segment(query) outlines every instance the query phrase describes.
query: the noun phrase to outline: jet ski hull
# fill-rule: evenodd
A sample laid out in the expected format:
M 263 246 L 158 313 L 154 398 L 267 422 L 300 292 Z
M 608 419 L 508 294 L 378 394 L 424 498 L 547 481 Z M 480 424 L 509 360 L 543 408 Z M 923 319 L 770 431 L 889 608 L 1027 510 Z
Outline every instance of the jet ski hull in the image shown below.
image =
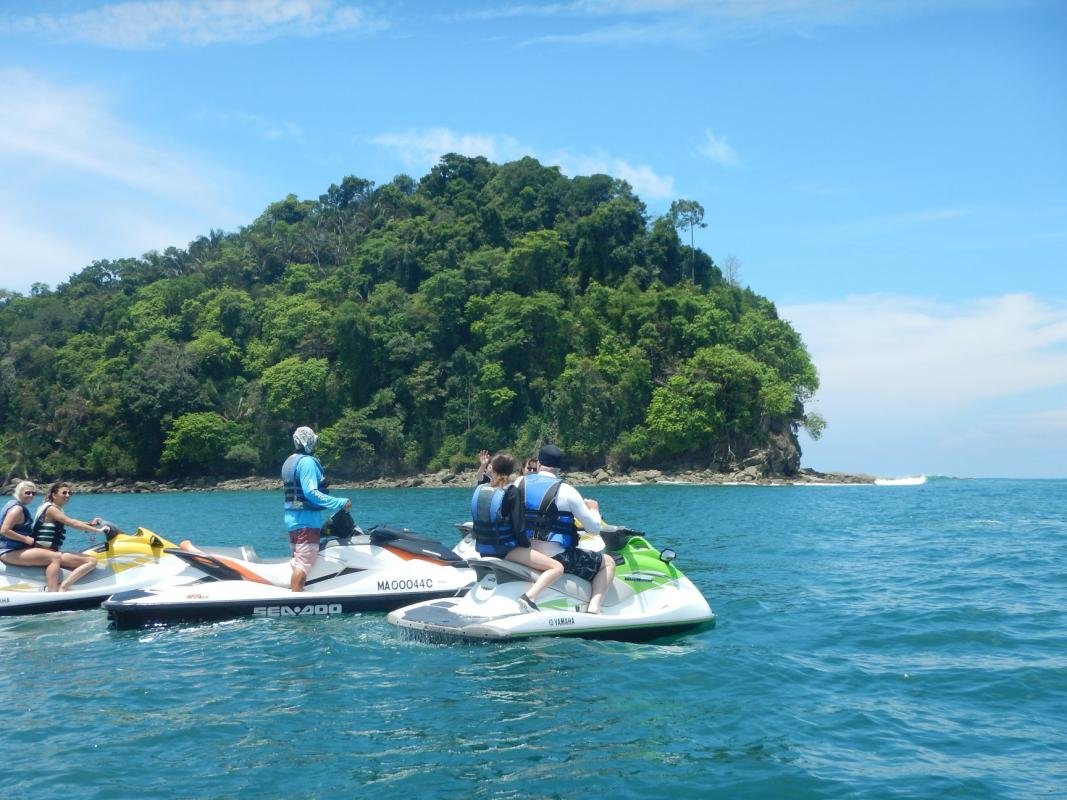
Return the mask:
M 714 615 L 697 615 L 690 619 L 681 621 L 669 618 L 652 619 L 635 616 L 542 611 L 538 613 L 521 615 L 537 619 L 521 620 L 515 612 L 503 618 L 471 617 L 457 611 L 455 599 L 428 601 L 391 613 L 388 618 L 390 622 L 434 640 L 503 641 L 545 636 L 603 639 L 634 642 L 645 642 L 693 632 L 714 625 Z
M 335 616 L 368 612 L 385 612 L 411 603 L 451 596 L 466 587 L 448 589 L 438 592 L 417 592 L 388 595 L 382 594 L 360 595 L 310 592 L 263 595 L 240 598 L 210 599 L 199 590 L 204 585 L 199 584 L 172 591 L 139 590 L 115 594 L 101 605 L 107 611 L 109 626 L 117 630 L 126 630 L 182 624 L 210 623 L 244 618 L 267 619 L 284 619 L 315 616 Z
M 141 527 L 132 535 L 117 533 L 106 542 L 81 553 L 98 559 L 97 567 L 66 592 L 49 592 L 45 590 L 44 569 L 37 567 L 21 567 L 0 563 L 0 616 L 15 616 L 97 608 L 103 600 L 117 592 L 162 584 L 178 584 L 196 580 L 201 574 L 165 551 L 173 544 Z
M 387 621 L 419 637 L 434 640 L 500 641 L 543 636 L 562 636 L 633 641 L 647 641 L 697 630 L 714 624 L 714 614 L 703 595 L 669 560 L 648 544 L 644 538 L 634 535 L 609 550 L 617 562 L 615 579 L 605 594 L 600 615 L 584 611 L 592 590 L 588 582 L 567 574 L 538 597 L 539 611 L 526 611 L 518 600 L 538 574 L 513 562 L 492 558 L 469 560 L 480 580 L 464 597 L 423 602 L 389 613 Z
M 370 534 L 325 543 L 302 592 L 291 592 L 288 587 L 292 570 L 287 559 L 249 561 L 217 557 L 196 551 L 176 553 L 201 570 L 204 579 L 186 586 L 158 587 L 116 594 L 102 603 L 112 628 L 124 629 L 247 618 L 284 618 L 388 611 L 420 601 L 452 597 L 468 590 L 476 576 L 460 556 L 436 542 L 405 531 L 391 537 L 373 529 Z

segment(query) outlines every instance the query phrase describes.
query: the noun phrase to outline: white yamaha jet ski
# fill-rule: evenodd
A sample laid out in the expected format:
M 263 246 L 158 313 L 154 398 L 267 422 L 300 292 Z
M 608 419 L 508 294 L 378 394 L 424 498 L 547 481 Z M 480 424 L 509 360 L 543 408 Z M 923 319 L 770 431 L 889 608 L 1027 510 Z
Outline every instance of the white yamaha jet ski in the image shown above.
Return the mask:
M 82 552 L 97 559 L 97 568 L 79 580 L 66 592 L 47 592 L 43 567 L 18 566 L 0 563 L 0 616 L 24 615 L 98 607 L 102 601 L 116 592 L 165 583 L 180 583 L 198 580 L 204 573 L 190 567 L 187 562 L 170 554 L 169 549 L 176 547 L 173 543 L 142 527 L 129 536 L 110 524 L 105 542 Z
M 321 616 L 370 611 L 386 611 L 426 599 L 448 597 L 466 592 L 476 577 L 462 557 L 439 542 L 404 529 L 378 526 L 365 533 L 357 527 L 351 536 L 327 536 L 321 541 L 319 556 L 307 579 L 303 593 L 290 591 L 291 566 L 288 558 L 262 559 L 248 547 L 241 558 L 204 552 L 184 542 L 182 548 L 166 550 L 202 573 L 204 579 L 185 586 L 167 586 L 117 593 L 102 604 L 113 628 L 124 629 L 189 622 L 202 622 L 247 617 Z
M 537 597 L 538 611 L 527 611 L 517 602 L 539 573 L 517 563 L 497 558 L 469 558 L 479 582 L 463 597 L 426 601 L 390 612 L 388 621 L 421 637 L 432 639 L 503 640 L 542 636 L 574 636 L 642 641 L 684 632 L 714 623 L 715 616 L 702 594 L 672 562 L 676 554 L 670 550 L 656 551 L 639 532 L 616 526 L 605 526 L 601 533 L 605 549 L 616 559 L 614 584 L 606 591 L 600 615 L 584 612 L 592 591 L 589 583 L 568 573 Z

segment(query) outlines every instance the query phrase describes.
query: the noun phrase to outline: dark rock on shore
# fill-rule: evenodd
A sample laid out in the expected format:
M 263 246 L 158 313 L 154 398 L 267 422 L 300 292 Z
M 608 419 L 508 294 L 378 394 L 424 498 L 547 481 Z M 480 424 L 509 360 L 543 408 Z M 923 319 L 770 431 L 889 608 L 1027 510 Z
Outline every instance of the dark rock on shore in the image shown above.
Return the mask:
M 679 470 L 639 469 L 619 471 L 603 467 L 590 472 L 572 471 L 565 473 L 566 480 L 577 486 L 663 484 L 729 485 L 745 484 L 764 485 L 813 484 L 869 484 L 874 482 L 874 476 L 836 472 L 824 473 L 806 467 L 789 474 L 769 470 L 770 459 L 761 454 L 758 458 L 750 457 L 731 470 L 695 469 Z M 227 479 L 206 477 L 187 482 L 173 481 L 130 481 L 112 480 L 101 482 L 71 481 L 74 492 L 88 494 L 127 493 L 153 493 L 187 491 L 281 491 L 280 479 L 273 477 L 249 476 L 243 478 Z M 332 484 L 335 490 L 350 488 L 416 488 L 469 487 L 474 485 L 474 470 L 458 473 L 444 470 L 424 475 L 384 477 L 367 481 L 351 482 L 340 481 Z M 9 495 L 15 485 L 13 480 L 4 492 Z M 39 486 L 46 486 L 48 482 L 40 481 Z

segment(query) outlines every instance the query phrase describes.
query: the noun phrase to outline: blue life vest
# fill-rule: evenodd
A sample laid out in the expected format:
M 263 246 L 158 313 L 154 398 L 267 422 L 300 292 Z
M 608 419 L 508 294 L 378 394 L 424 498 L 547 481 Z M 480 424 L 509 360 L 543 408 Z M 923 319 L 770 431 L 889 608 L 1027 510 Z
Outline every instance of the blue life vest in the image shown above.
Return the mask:
M 61 522 L 44 520 L 45 514 L 48 508 L 53 507 L 54 503 L 44 502 L 38 509 L 34 518 L 32 529 L 37 546 L 58 551 L 61 547 L 65 540 L 65 527 Z
M 471 512 L 478 554 L 495 556 L 503 558 L 512 549 L 520 545 L 510 514 L 504 514 L 505 489 L 495 488 L 483 483 L 477 487 L 472 495 Z
M 525 530 L 530 538 L 557 543 L 567 550 L 577 548 L 580 538 L 573 515 L 570 511 L 561 512 L 556 505 L 555 498 L 563 481 L 551 475 L 539 473 L 526 476 L 520 481 L 520 493 L 525 509 Z
M 303 453 L 294 453 L 287 458 L 281 469 L 281 479 L 283 484 L 284 500 L 284 508 L 288 510 L 320 510 L 324 508 L 305 496 L 297 474 L 297 465 L 302 458 L 311 458 L 318 464 L 321 472 L 321 465 L 313 456 Z
M 11 527 L 12 531 L 25 536 L 33 536 L 31 518 L 28 507 L 14 499 L 7 502 L 0 510 L 0 524 L 13 508 L 20 508 L 23 513 L 23 521 Z M 8 551 L 31 546 L 21 541 L 14 540 L 4 536 L 0 536 L 0 551 Z

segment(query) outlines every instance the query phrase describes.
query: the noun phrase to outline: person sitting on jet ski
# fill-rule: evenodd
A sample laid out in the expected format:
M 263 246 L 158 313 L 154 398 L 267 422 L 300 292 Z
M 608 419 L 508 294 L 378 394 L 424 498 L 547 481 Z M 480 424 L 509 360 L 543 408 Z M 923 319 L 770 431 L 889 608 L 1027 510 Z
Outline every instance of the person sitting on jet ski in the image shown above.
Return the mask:
M 61 567 L 73 572 L 63 584 L 67 586 L 94 570 L 97 564 L 95 557 L 61 550 L 67 526 L 90 533 L 107 534 L 107 528 L 102 525 L 100 518 L 95 518 L 88 523 L 70 517 L 64 513 L 63 509 L 72 496 L 70 484 L 64 480 L 53 484 L 34 517 L 32 529 L 37 546 L 61 552 Z
M 323 511 L 350 510 L 352 503 L 347 498 L 333 497 L 321 491 L 324 475 L 321 463 L 311 455 L 317 445 L 318 437 L 310 427 L 297 427 L 292 436 L 296 451 L 283 464 L 281 472 L 284 494 L 284 519 L 289 535 L 292 557 L 292 573 L 290 588 L 293 592 L 303 592 L 307 576 L 318 557 Z
M 614 576 L 615 562 L 611 556 L 577 548 L 580 537 L 575 521 L 581 522 L 586 532 L 593 535 L 600 533 L 602 522 L 597 501 L 583 499 L 577 489 L 557 477 L 563 461 L 562 451 L 556 445 L 546 444 L 540 449 L 538 457 L 539 469 L 537 473 L 518 478 L 516 484 L 525 512 L 525 529 L 532 542 L 533 548 L 552 557 L 563 565 L 564 571 L 591 582 L 592 594 L 586 610 L 594 615 L 600 613 L 603 597 Z
M 32 518 L 27 505 L 36 494 L 36 485 L 30 481 L 22 481 L 17 484 L 13 496 L 0 510 L 0 562 L 16 566 L 44 567 L 47 592 L 66 591 L 72 583 L 82 576 L 73 574 L 60 584 L 63 554 L 52 550 L 36 546 L 32 528 Z
M 485 470 L 491 482 L 477 486 L 472 497 L 471 510 L 478 554 L 503 558 L 539 570 L 541 574 L 519 601 L 526 611 L 538 611 L 535 599 L 539 593 L 561 577 L 564 569 L 561 563 L 550 557 L 533 549 L 524 529 L 516 487 L 510 483 L 516 460 L 510 454 L 501 452 L 489 459 Z

